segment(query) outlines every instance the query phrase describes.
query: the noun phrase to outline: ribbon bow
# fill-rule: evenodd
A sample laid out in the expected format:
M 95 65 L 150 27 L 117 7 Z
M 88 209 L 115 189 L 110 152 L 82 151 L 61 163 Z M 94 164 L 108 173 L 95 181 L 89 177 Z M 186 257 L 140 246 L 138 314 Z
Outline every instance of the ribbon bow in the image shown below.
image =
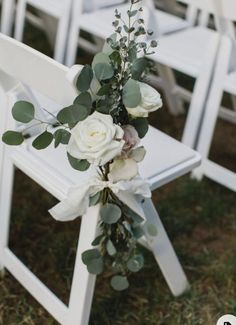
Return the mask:
M 90 198 L 106 188 L 109 188 L 115 194 L 123 201 L 127 201 L 126 198 L 131 196 L 138 195 L 145 197 L 151 197 L 151 192 L 149 186 L 149 184 L 140 177 L 137 177 L 129 181 L 121 181 L 114 183 L 111 181 L 107 181 L 101 180 L 98 176 L 94 176 L 85 183 L 81 185 L 70 188 L 68 192 L 67 198 L 59 203 L 51 209 L 49 211 L 53 218 L 59 221 L 69 221 L 73 220 L 79 216 L 84 215 L 87 211 L 89 204 Z

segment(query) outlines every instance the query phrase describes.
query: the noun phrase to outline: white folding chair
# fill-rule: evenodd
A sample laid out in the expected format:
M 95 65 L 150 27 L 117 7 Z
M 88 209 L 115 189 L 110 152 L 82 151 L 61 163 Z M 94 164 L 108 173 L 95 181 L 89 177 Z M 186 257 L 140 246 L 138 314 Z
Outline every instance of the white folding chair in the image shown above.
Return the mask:
M 78 36 L 80 35 L 80 31 L 85 31 L 100 38 L 105 39 L 111 35 L 114 31 L 111 22 L 114 16 L 114 8 L 117 7 L 123 17 L 127 17 L 127 11 L 130 7 L 130 3 L 118 6 L 107 8 L 84 14 L 82 11 L 82 0 L 74 0 L 73 3 L 72 18 L 69 36 L 66 60 L 66 64 L 70 66 L 75 63 L 78 41 Z M 183 29 L 194 24 L 197 12 L 193 6 L 189 5 L 186 11 L 186 20 L 163 11 L 155 9 L 153 0 L 144 0 L 141 4 L 144 8 L 144 13 L 142 14 L 150 28 L 156 30 L 161 35 L 173 32 L 177 30 Z
M 57 61 L 62 62 L 64 61 L 65 50 L 69 26 L 71 10 L 71 6 L 72 0 L 18 0 L 16 11 L 15 31 L 14 36 L 17 40 L 22 41 L 23 38 L 24 26 L 26 15 L 26 11 L 27 5 L 31 5 L 36 9 L 46 13 L 51 16 L 57 19 L 58 23 L 54 52 L 54 57 Z
M 221 104 L 224 92 L 232 95 L 236 98 L 236 39 L 235 30 L 232 22 L 236 20 L 236 4 L 234 0 L 222 0 L 219 4 L 221 7 L 221 12 L 225 29 L 225 34 L 222 38 L 217 61 L 215 65 L 216 67 L 204 115 L 198 142 L 197 149 L 203 156 L 203 164 L 193 172 L 194 176 L 200 179 L 205 175 L 211 179 L 225 186 L 234 191 L 236 191 L 236 176 L 235 172 L 231 171 L 224 167 L 212 161 L 208 158 L 211 145 L 217 120 L 219 116 Z M 235 111 L 224 108 L 223 109 L 220 114 L 224 113 L 229 122 L 235 121 Z
M 158 50 L 155 54 L 149 57 L 157 64 L 157 68 L 162 81 L 157 80 L 159 85 L 163 88 L 168 105 L 172 113 L 177 113 L 183 111 L 183 98 L 189 100 L 190 104 L 182 138 L 182 142 L 194 148 L 196 141 L 205 103 L 207 97 L 212 75 L 218 48 L 220 36 L 217 31 L 205 27 L 202 21 L 198 21 L 198 25 L 193 27 L 179 31 L 169 35 L 164 35 L 160 38 Z M 191 4 L 201 12 L 205 20 L 206 14 L 214 13 L 214 1 L 210 0 L 180 0 L 182 3 Z M 195 79 L 193 92 L 191 93 L 179 86 L 176 82 L 173 70 L 180 72 Z
M 86 180 L 89 176 L 89 172 L 77 172 L 70 167 L 66 157 L 65 148 L 61 147 L 57 150 L 51 147 L 43 151 L 37 151 L 28 143 L 33 140 L 29 138 L 23 146 L 12 148 L 0 145 L 2 161 L 0 180 L 0 270 L 6 268 L 54 317 L 62 325 L 86 325 L 88 322 L 95 281 L 95 276 L 88 273 L 86 268 L 81 259 L 81 253 L 90 247 L 91 243 L 95 236 L 99 214 L 99 207 L 91 207 L 86 215 L 82 216 L 82 221 L 70 297 L 69 306 L 65 306 L 16 256 L 10 249 L 8 245 L 8 240 L 10 221 L 11 197 L 13 182 L 14 165 L 22 171 L 55 197 L 60 200 L 65 198 L 70 187 Z M 21 43 L 0 34 L 0 64 L 2 72 L 0 76 L 1 104 L 2 111 L 0 116 L 3 116 L 0 133 L 8 129 L 14 129 L 15 125 L 10 113 L 12 104 L 17 100 L 19 88 L 22 97 L 22 88 L 26 85 L 38 93 L 63 107 L 69 105 L 77 94 L 74 84 L 81 70 L 82 66 L 75 66 L 72 70 L 62 65 Z M 152 190 L 165 184 L 190 171 L 200 163 L 200 156 L 194 151 L 159 131 L 151 127 L 143 143 L 147 150 L 147 157 L 140 167 L 141 175 L 149 181 Z M 159 217 L 151 200 L 143 202 L 134 201 L 149 223 L 155 224 L 158 230 L 158 237 L 146 236 L 146 244 L 153 253 L 173 294 L 179 296 L 188 286 L 188 282 Z
M 2 0 L 1 3 L 2 8 L 1 13 L 1 26 L 0 31 L 5 34 L 7 35 L 11 35 L 12 33 L 13 23 L 14 19 L 15 7 L 15 0 Z

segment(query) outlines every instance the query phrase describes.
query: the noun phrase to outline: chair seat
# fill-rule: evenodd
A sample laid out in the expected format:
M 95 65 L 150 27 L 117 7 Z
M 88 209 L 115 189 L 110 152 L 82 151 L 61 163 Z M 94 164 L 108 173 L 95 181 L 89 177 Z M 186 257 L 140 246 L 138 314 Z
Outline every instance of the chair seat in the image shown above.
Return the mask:
M 27 0 L 28 4 L 30 4 L 36 8 L 40 10 L 44 11 L 48 14 L 53 16 L 57 18 L 61 16 L 65 7 L 65 1 L 63 0 L 56 0 L 58 1 L 52 0 L 39 0 L 41 1 L 35 0 Z
M 105 39 L 110 36 L 114 32 L 114 28 L 112 27 L 111 20 L 113 16 L 115 20 L 114 13 L 114 7 L 108 8 L 90 13 L 84 14 L 80 17 L 78 22 L 81 29 L 89 32 L 97 36 Z M 164 34 L 172 32 L 178 30 L 182 29 L 188 26 L 188 22 L 178 17 L 164 12 L 159 10 L 155 10 L 155 15 L 156 21 L 159 27 L 158 34 Z M 127 11 L 130 6 L 128 5 L 122 5 L 117 7 L 120 12 L 121 12 L 123 19 L 127 20 Z M 149 18 L 148 10 L 144 6 L 144 11 L 142 15 L 144 18 L 147 25 Z M 150 28 L 153 26 L 149 26 Z
M 161 37 L 159 41 L 159 45 L 155 54 L 150 57 L 155 61 L 167 65 L 173 68 L 196 78 L 201 70 L 201 67 L 205 59 L 205 55 L 208 55 L 209 51 L 218 41 L 218 34 L 214 31 L 206 28 L 200 27 L 196 27 L 194 28 L 189 28 L 185 30 L 177 32 L 173 34 Z
M 147 151 L 147 155 L 140 165 L 140 173 L 143 178 L 147 179 L 153 189 L 178 177 L 190 171 L 200 163 L 200 156 L 194 151 L 174 139 L 150 126 L 149 132 L 142 142 Z M 52 189 L 60 187 L 60 191 L 66 193 L 69 187 L 75 184 L 79 184 L 85 182 L 90 175 L 90 171 L 84 172 L 80 172 L 75 170 L 70 166 L 66 156 L 66 146 L 59 146 L 56 150 L 52 145 L 45 150 L 37 151 L 30 144 L 31 140 L 30 139 L 27 144 L 22 146 L 16 150 L 14 149 L 12 153 L 14 163 L 22 169 L 29 177 L 32 172 L 35 178 L 40 173 L 42 173 L 46 182 L 53 183 Z M 39 179 L 42 186 L 42 175 Z M 46 189 L 50 188 L 47 183 Z M 173 169 L 176 171 L 174 174 Z
M 236 72 L 232 72 L 234 73 L 231 73 L 227 76 L 225 81 L 224 84 L 224 89 L 230 93 L 236 95 Z

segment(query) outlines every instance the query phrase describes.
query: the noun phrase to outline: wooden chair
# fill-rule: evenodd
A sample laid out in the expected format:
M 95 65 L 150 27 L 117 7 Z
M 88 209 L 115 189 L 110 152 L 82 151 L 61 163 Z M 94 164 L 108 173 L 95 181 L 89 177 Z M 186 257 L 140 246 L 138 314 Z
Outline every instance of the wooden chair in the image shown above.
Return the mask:
M 235 48 L 236 40 L 235 30 L 233 24 L 236 20 L 236 4 L 234 0 L 223 0 L 218 2 L 218 9 L 220 13 L 224 31 L 224 35 L 221 40 L 220 47 L 217 60 L 215 64 L 215 69 L 214 76 L 206 105 L 205 111 L 198 141 L 197 149 L 203 157 L 203 164 L 192 174 L 200 180 L 204 175 L 236 192 L 236 176 L 235 172 L 231 171 L 224 167 L 212 161 L 208 158 L 216 124 L 219 113 L 224 114 L 229 122 L 235 121 L 235 111 L 224 108 L 220 111 L 220 109 L 224 92 L 233 95 L 235 100 L 236 92 L 236 46 Z
M 60 200 L 65 198 L 70 187 L 88 178 L 90 173 L 77 172 L 70 167 L 63 146 L 58 151 L 51 147 L 43 151 L 36 151 L 28 142 L 32 141 L 31 137 L 24 145 L 14 148 L 0 145 L 0 173 L 0 270 L 7 269 L 39 302 L 62 325 L 86 325 L 88 322 L 95 281 L 95 276 L 88 273 L 86 268 L 81 259 L 81 253 L 90 247 L 92 241 L 95 236 L 99 214 L 99 207 L 94 207 L 89 209 L 86 215 L 81 217 L 81 228 L 71 290 L 69 306 L 64 305 L 14 254 L 9 248 L 8 243 L 10 220 L 11 198 L 14 176 L 14 167 L 17 167 L 46 190 Z M 60 64 L 38 52 L 6 36 L 0 35 L 0 63 L 1 69 L 0 80 L 2 116 L 0 133 L 7 129 L 15 129 L 15 124 L 10 115 L 10 108 L 18 97 L 18 92 L 22 95 L 25 85 L 44 96 L 50 99 L 50 103 L 54 102 L 62 106 L 69 105 L 77 94 L 74 83 L 82 67 L 76 66 L 70 69 Z M 152 190 L 157 188 L 189 172 L 200 163 L 200 156 L 194 151 L 159 131 L 151 127 L 143 143 L 147 150 L 147 156 L 140 169 L 142 176 L 148 179 Z M 173 294 L 180 295 L 189 285 L 159 217 L 151 200 L 145 200 L 144 204 L 135 200 L 140 210 L 148 221 L 155 224 L 158 230 L 157 238 L 146 236 L 146 244 L 152 251 Z M 158 155 L 155 153 L 160 150 Z
M 14 36 L 17 40 L 22 41 L 23 37 L 24 26 L 26 15 L 26 9 L 27 5 L 30 5 L 42 12 L 44 12 L 58 20 L 58 25 L 56 35 L 55 47 L 54 52 L 54 57 L 57 61 L 62 62 L 64 61 L 64 58 L 69 25 L 70 20 L 71 8 L 72 0 L 18 0 L 16 11 L 15 31 Z
M 190 104 L 182 138 L 182 142 L 193 148 L 196 146 L 197 137 L 200 124 L 204 109 L 205 102 L 207 98 L 219 44 L 220 36 L 217 31 L 210 29 L 205 26 L 205 18 L 199 19 L 197 25 L 174 33 L 169 35 L 164 35 L 160 38 L 158 50 L 151 58 L 157 65 L 158 72 L 161 79 L 156 79 L 155 75 L 152 80 L 157 81 L 158 85 L 162 87 L 170 110 L 174 115 L 184 110 L 183 100 L 189 101 Z M 213 4 L 213 0 L 180 0 L 184 3 L 191 5 L 205 16 L 215 12 L 215 8 Z M 177 71 L 190 77 L 195 79 L 194 87 L 192 92 L 188 91 L 177 84 L 174 71 Z
M 85 14 L 82 13 L 82 0 L 74 0 L 73 5 L 72 16 L 66 60 L 66 64 L 70 66 L 75 63 L 79 35 L 82 30 L 101 38 L 103 40 L 110 36 L 114 31 L 111 22 L 114 16 L 114 7 L 104 9 Z M 181 18 L 163 11 L 155 9 L 154 0 L 143 0 L 144 13 L 143 14 L 148 27 L 155 30 L 161 35 L 171 33 L 177 30 L 186 28 L 194 24 L 196 16 L 196 9 L 190 5 L 187 7 L 185 20 Z M 125 4 L 118 6 L 118 10 L 122 13 L 123 17 L 127 17 L 127 11 L 131 4 Z
M 15 0 L 2 0 L 1 3 L 2 8 L 1 13 L 1 26 L 0 31 L 5 34 L 7 35 L 11 35 L 13 26 L 15 9 Z

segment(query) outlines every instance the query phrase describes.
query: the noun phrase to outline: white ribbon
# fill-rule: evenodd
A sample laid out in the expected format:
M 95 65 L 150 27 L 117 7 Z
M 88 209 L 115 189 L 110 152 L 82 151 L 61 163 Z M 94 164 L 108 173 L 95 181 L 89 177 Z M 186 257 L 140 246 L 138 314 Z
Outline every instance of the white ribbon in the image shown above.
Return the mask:
M 115 183 L 109 181 L 105 181 L 101 180 L 98 176 L 94 176 L 84 184 L 78 186 L 72 187 L 68 192 L 67 198 L 59 203 L 51 209 L 49 211 L 53 218 L 59 221 L 69 221 L 73 220 L 79 216 L 84 215 L 87 211 L 89 204 L 90 198 L 106 188 L 111 189 L 113 193 L 117 195 L 123 201 L 127 201 L 122 199 L 126 196 L 130 196 L 139 195 L 143 197 L 150 198 L 151 196 L 151 192 L 149 186 L 149 184 L 140 177 L 137 177 L 132 180 L 128 181 L 122 181 Z

